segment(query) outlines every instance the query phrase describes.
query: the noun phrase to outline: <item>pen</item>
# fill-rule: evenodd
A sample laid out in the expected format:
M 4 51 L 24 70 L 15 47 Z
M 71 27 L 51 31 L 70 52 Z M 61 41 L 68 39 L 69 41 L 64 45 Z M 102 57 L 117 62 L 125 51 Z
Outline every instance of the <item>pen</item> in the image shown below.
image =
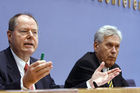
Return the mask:
M 40 60 L 44 60 L 44 55 L 46 54 L 42 53 L 41 54 Z

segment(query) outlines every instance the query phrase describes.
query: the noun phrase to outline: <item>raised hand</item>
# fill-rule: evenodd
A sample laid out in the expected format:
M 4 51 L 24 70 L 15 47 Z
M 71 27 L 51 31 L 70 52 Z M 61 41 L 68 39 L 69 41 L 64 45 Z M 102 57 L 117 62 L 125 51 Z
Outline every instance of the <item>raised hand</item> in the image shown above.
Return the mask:
M 104 68 L 105 64 L 103 61 L 100 65 L 95 71 L 92 76 L 90 80 L 88 80 L 89 83 L 92 88 L 94 88 L 93 81 L 96 82 L 97 85 L 99 86 L 103 85 L 109 81 L 111 80 L 118 75 L 120 75 L 118 74 L 122 71 L 118 68 L 115 68 L 106 72 L 102 72 L 100 71 Z
M 29 86 L 31 86 L 47 75 L 49 74 L 52 67 L 52 62 L 47 62 L 44 60 L 37 60 L 39 61 L 35 62 L 29 66 L 29 67 L 23 78 L 23 83 L 24 87 L 29 88 L 31 87 Z

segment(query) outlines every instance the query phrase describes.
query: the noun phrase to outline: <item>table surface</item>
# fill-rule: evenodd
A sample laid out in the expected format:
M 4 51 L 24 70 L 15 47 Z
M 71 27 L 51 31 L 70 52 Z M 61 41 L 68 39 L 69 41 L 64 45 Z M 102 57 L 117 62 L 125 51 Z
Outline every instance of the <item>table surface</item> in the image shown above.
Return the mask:
M 140 93 L 140 88 L 135 87 L 134 89 L 134 87 L 132 88 L 128 87 L 130 88 L 103 88 L 89 89 L 52 89 L 38 90 L 1 90 L 0 93 Z

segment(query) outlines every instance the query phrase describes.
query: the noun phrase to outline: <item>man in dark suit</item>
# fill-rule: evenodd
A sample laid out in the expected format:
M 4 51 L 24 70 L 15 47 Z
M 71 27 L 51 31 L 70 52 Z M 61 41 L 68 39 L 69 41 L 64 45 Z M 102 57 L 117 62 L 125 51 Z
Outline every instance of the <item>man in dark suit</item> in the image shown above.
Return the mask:
M 56 85 L 54 81 L 51 77 L 50 75 L 50 71 L 52 67 L 52 62 L 47 62 L 44 60 L 38 60 L 34 58 L 31 57 L 31 56 L 35 51 L 38 46 L 38 26 L 37 22 L 33 16 L 29 14 L 18 14 L 16 15 L 10 19 L 9 23 L 9 27 L 7 33 L 9 44 L 9 48 L 6 49 L 0 52 L 0 89 L 41 89 L 54 88 L 58 88 L 60 87 Z
M 96 70 L 101 63 L 101 62 L 105 62 L 105 66 L 102 70 L 103 73 L 105 73 L 109 70 L 116 68 L 120 68 L 115 62 L 119 51 L 120 45 L 121 39 L 122 41 L 122 37 L 121 33 L 116 27 L 107 25 L 102 27 L 96 32 L 96 33 L 94 37 L 94 51 L 96 52 L 90 52 L 86 53 L 83 57 L 78 60 L 70 73 L 66 81 L 65 82 L 65 87 L 68 88 L 76 87 L 81 88 L 96 88 L 91 86 L 93 86 L 93 85 L 97 87 L 124 87 L 128 86 L 127 82 L 125 80 L 122 76 L 122 72 L 117 76 L 108 82 L 105 82 L 101 84 L 101 83 L 99 82 L 103 80 L 101 78 L 97 78 L 93 80 L 92 74 L 96 72 Z

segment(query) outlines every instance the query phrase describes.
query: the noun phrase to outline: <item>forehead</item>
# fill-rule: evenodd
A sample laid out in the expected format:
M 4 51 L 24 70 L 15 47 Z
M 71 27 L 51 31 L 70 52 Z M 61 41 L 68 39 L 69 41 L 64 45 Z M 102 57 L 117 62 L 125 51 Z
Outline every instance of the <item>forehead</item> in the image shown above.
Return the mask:
M 110 35 L 112 36 L 104 36 L 104 38 L 103 42 L 105 43 L 109 42 L 110 43 L 120 43 L 120 39 L 119 36 L 115 35 Z
M 19 16 L 16 20 L 16 25 L 17 25 L 20 26 L 18 25 L 23 26 L 29 26 L 37 28 L 37 24 L 35 20 L 32 18 L 26 15 L 23 15 Z

